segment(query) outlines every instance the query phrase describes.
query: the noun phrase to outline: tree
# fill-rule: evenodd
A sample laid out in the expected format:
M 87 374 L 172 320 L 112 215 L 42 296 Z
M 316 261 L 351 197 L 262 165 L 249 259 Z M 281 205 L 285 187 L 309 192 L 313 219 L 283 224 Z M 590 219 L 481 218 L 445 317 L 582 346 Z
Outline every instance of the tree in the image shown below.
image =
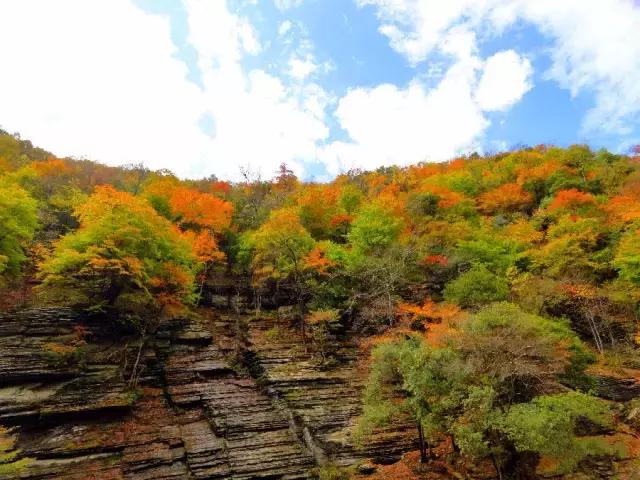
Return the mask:
M 196 265 L 191 246 L 170 222 L 157 214 L 149 203 L 128 193 L 120 192 L 109 186 L 98 187 L 86 203 L 76 209 L 75 213 L 80 222 L 80 229 L 63 237 L 56 243 L 53 254 L 39 266 L 39 276 L 42 280 L 41 292 L 47 297 L 60 301 L 82 305 L 94 311 L 113 310 L 123 315 L 145 331 L 151 319 L 177 315 L 194 300 L 193 286 Z
M 628 194 L 624 194 L 615 196 L 609 199 L 607 203 L 603 208 L 610 215 L 612 220 L 616 220 L 622 223 L 631 223 L 640 219 L 640 200 L 636 195 Z
M 400 293 L 417 278 L 416 251 L 408 236 L 403 235 L 404 220 L 385 208 L 375 203 L 363 207 L 354 220 L 347 236 L 349 242 L 343 258 L 343 267 L 351 291 L 347 307 L 348 311 L 357 313 L 360 326 L 377 328 L 382 325 L 388 325 L 394 322 L 396 308 Z
M 516 183 L 506 183 L 493 190 L 486 192 L 479 197 L 479 203 L 480 207 L 485 213 L 492 214 L 500 212 L 514 212 L 527 209 L 532 205 L 534 198 L 530 193 L 522 189 L 520 185 Z
M 217 239 L 230 227 L 233 208 L 232 204 L 212 194 L 204 193 L 184 187 L 179 187 L 172 190 L 169 203 L 173 216 L 186 236 L 191 242 L 194 248 L 193 253 L 201 263 L 199 295 L 202 293 L 207 276 L 213 264 L 225 260 L 225 255 L 218 247 Z
M 458 245 L 456 251 L 457 255 L 464 261 L 468 262 L 473 265 L 479 265 L 484 266 L 492 272 L 501 274 L 505 274 L 508 269 L 514 265 L 517 259 L 518 250 L 518 246 L 515 242 L 500 239 L 493 236 L 479 236 L 473 240 L 461 241 Z
M 583 370 L 594 358 L 571 329 L 567 321 L 547 318 L 523 312 L 518 306 L 505 302 L 490 304 L 467 319 L 460 326 L 461 334 L 456 340 L 456 344 L 475 374 L 485 376 L 498 396 L 497 400 L 507 404 L 527 400 L 557 385 L 559 376 L 565 374 L 574 374 Z
M 308 295 L 307 288 L 307 269 L 305 263 L 305 258 L 313 248 L 315 243 L 312 237 L 302 225 L 296 211 L 291 208 L 283 208 L 273 212 L 269 218 L 251 237 L 253 252 L 252 264 L 256 281 L 260 284 L 264 284 L 267 280 L 274 280 L 278 287 L 288 287 L 292 292 L 297 310 L 296 315 L 302 329 L 304 338 L 304 317 Z
M 422 305 L 417 305 L 405 303 L 398 304 L 398 315 L 408 320 L 413 325 L 417 322 L 423 322 L 425 323 L 450 321 L 460 314 L 461 309 L 455 305 L 444 303 L 436 303 L 427 298 Z
M 507 299 L 509 295 L 509 289 L 507 281 L 503 278 L 489 271 L 485 265 L 475 265 L 469 270 L 447 284 L 444 291 L 444 297 L 448 302 L 455 303 L 465 308 L 476 308 L 489 303 Z
M 618 246 L 613 263 L 619 274 L 622 279 L 629 281 L 640 286 L 640 230 L 634 230 L 626 233 L 622 238 Z
M 498 302 L 465 319 L 461 316 L 422 335 L 417 333 L 395 337 L 391 336 L 373 349 L 369 377 L 364 394 L 364 409 L 356 433 L 365 436 L 378 426 L 410 419 L 416 423 L 423 462 L 428 460 L 428 442 L 439 435 L 450 435 L 455 449 L 463 455 L 476 460 L 488 457 L 492 459 L 499 477 L 531 478 L 540 454 L 547 454 L 566 462 L 564 468 L 572 468 L 590 451 L 576 434 L 576 427 L 581 419 L 585 418 L 600 426 L 611 425 L 612 416 L 605 403 L 588 395 L 568 390 L 559 383 L 563 376 L 581 372 L 592 359 L 566 322 L 528 314 L 511 304 Z
M 429 216 L 433 216 L 436 214 L 441 197 L 435 193 L 427 192 L 412 193 L 408 199 L 407 208 L 408 212 L 419 221 L 422 217 Z
M 86 195 L 77 187 L 76 174 L 77 169 L 68 161 L 52 157 L 45 161 L 34 162 L 30 165 L 17 171 L 14 175 L 25 189 L 39 202 L 42 231 L 49 234 L 52 239 L 78 226 L 73 215 L 73 209 L 87 199 Z
M 297 178 L 293 171 L 284 162 L 280 164 L 272 183 L 272 190 L 271 192 L 278 206 L 282 205 L 286 196 L 292 193 L 297 187 L 299 183 Z
M 201 295 L 208 275 L 212 266 L 225 260 L 225 254 L 219 249 L 218 240 L 230 227 L 233 210 L 233 204 L 210 193 L 206 193 L 180 185 L 175 177 L 167 176 L 155 180 L 148 184 L 144 192 L 146 197 L 158 213 L 178 224 L 185 237 L 193 246 L 193 253 L 202 265 L 199 276 L 199 294 Z
M 575 212 L 582 208 L 591 206 L 596 203 L 595 197 L 590 193 L 581 191 L 575 188 L 569 188 L 571 189 L 562 190 L 557 193 L 553 200 L 549 205 L 549 210 L 557 210 L 562 209 Z
M 375 428 L 394 422 L 402 424 L 409 421 L 415 425 L 420 447 L 421 461 L 426 462 L 430 458 L 429 447 L 429 438 L 444 427 L 447 406 L 447 402 L 443 401 L 447 395 L 463 382 L 465 371 L 455 352 L 450 349 L 432 349 L 416 335 L 407 339 L 399 339 L 383 342 L 372 351 L 369 377 L 363 395 L 363 411 L 356 428 L 356 437 L 361 440 L 370 435 Z
M 348 235 L 348 239 L 353 248 L 356 253 L 375 255 L 391 245 L 398 237 L 402 228 L 402 221 L 392 215 L 389 211 L 378 205 L 372 204 L 362 208 L 352 223 L 351 229 Z
M 547 227 L 546 236 L 546 243 L 529 251 L 527 256 L 532 260 L 532 270 L 537 271 L 544 269 L 544 274 L 555 278 L 570 277 L 584 279 L 593 279 L 599 277 L 599 271 L 610 268 L 608 264 L 608 256 L 597 256 L 593 254 L 605 245 L 606 236 L 601 221 L 595 218 L 584 218 L 571 215 L 562 215 L 556 222 Z
M 295 197 L 301 221 L 309 233 L 316 239 L 339 238 L 341 232 L 339 230 L 343 223 L 339 217 L 334 224 L 335 217 L 340 214 L 337 205 L 339 191 L 335 186 L 325 185 L 318 185 L 312 184 L 302 188 L 296 193 Z
M 587 422 L 600 428 L 609 429 L 613 424 L 613 416 L 606 402 L 583 393 L 571 391 L 569 392 L 538 396 L 530 402 L 511 405 L 499 421 L 499 427 L 513 444 L 515 449 L 520 452 L 532 452 L 560 460 L 559 472 L 569 472 L 577 466 L 578 462 L 588 455 L 611 454 L 611 447 L 604 439 L 580 438 L 575 433 L 578 426 Z
M 171 210 L 177 221 L 183 229 L 198 229 L 205 228 L 209 229 L 213 232 L 221 232 L 225 230 L 229 227 L 233 208 L 231 204 L 211 194 L 199 192 L 195 190 L 185 187 L 177 187 L 171 193 L 169 203 Z
M 16 276 L 20 271 L 20 266 L 25 260 L 25 246 L 32 238 L 38 225 L 37 210 L 37 202 L 22 188 L 13 183 L 0 179 L 0 275 Z

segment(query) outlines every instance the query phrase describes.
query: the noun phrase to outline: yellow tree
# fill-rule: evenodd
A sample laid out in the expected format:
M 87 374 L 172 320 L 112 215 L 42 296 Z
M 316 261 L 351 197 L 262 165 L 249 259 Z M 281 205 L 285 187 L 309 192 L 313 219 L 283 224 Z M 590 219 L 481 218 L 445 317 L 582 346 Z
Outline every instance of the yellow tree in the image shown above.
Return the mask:
M 144 200 L 109 186 L 100 186 L 86 203 L 76 209 L 75 213 L 81 223 L 78 230 L 64 236 L 56 243 L 52 255 L 39 266 L 39 276 L 42 280 L 41 292 L 51 299 L 84 306 L 97 311 L 114 310 L 125 315 L 144 329 L 146 319 L 176 315 L 194 300 L 193 287 L 196 264 L 191 245 L 170 222 L 162 217 Z

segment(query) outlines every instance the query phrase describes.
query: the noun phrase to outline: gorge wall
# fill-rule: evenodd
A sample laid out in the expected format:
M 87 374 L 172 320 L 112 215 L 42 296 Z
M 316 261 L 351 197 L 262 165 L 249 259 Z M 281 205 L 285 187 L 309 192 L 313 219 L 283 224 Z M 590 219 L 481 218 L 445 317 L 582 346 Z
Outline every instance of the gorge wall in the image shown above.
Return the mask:
M 365 446 L 355 446 L 349 431 L 359 413 L 362 376 L 356 361 L 356 346 L 347 332 L 332 365 L 323 365 L 303 349 L 299 336 L 275 317 L 247 322 L 248 348 L 241 363 L 235 360 L 233 330 L 238 318 L 229 312 L 211 311 L 199 321 L 176 322 L 166 326 L 141 350 L 138 339 L 114 331 L 109 322 L 90 320 L 68 309 L 35 309 L 0 315 L 0 423 L 8 428 L 20 456 L 30 459 L 20 474 L 0 474 L 0 478 L 61 479 L 251 479 L 290 479 L 313 478 L 315 467 L 330 463 L 349 466 L 370 458 L 380 462 L 392 462 L 413 446 L 414 436 L 411 426 L 399 433 L 383 432 Z M 136 388 L 128 386 L 128 373 L 136 359 L 146 366 Z

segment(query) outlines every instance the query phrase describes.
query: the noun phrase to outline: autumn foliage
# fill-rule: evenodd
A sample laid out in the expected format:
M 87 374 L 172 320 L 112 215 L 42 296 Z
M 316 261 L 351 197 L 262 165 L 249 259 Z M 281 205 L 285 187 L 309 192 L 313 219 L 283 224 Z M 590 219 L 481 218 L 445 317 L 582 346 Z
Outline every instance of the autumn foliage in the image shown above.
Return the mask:
M 362 435 L 364 443 L 381 426 L 389 436 L 394 429 L 414 428 L 422 461 L 430 463 L 428 442 L 451 446 L 443 465 L 471 463 L 496 470 L 486 475 L 507 478 L 505 469 L 520 467 L 524 479 L 540 466 L 551 476 L 574 470 L 585 457 L 617 459 L 600 434 L 583 439 L 584 425 L 597 425 L 597 432 L 616 432 L 627 410 L 612 422 L 608 405 L 599 401 L 591 368 L 637 375 L 640 308 L 640 166 L 637 155 L 621 155 L 577 145 L 566 148 L 545 145 L 482 156 L 473 154 L 442 163 L 382 167 L 374 171 L 350 170 L 325 183 L 301 181 L 286 163 L 266 176 L 243 169 L 241 182 L 228 182 L 215 178 L 181 179 L 166 171 L 153 171 L 140 164 L 112 168 L 85 160 L 59 159 L 12 136 L 0 136 L 0 288 L 10 288 L 22 281 L 35 287 L 36 301 L 70 305 L 121 320 L 148 333 L 157 321 L 193 314 L 199 298 L 218 302 L 223 292 L 236 317 L 259 322 L 264 314 L 287 319 L 309 367 L 330 371 L 345 360 L 342 341 L 361 344 L 360 361 L 370 375 L 364 397 L 362 424 L 347 441 Z M 414 453 L 409 462 L 379 469 L 377 478 L 420 475 Z M 72 355 L 73 344 L 45 346 L 53 354 Z M 30 286 L 19 293 L 32 302 Z M 248 331 L 238 322 L 238 339 Z M 14 292 L 1 292 L 5 298 L 18 298 Z M 240 354 L 247 338 L 237 341 Z
M 173 190 L 169 201 L 172 211 L 177 218 L 178 223 L 184 226 L 195 225 L 213 230 L 217 232 L 223 231 L 229 227 L 231 220 L 232 208 L 231 204 L 211 194 L 203 193 L 184 187 L 180 187 Z
M 118 191 L 109 186 L 99 187 L 86 203 L 75 210 L 80 223 L 78 230 L 61 238 L 55 245 L 53 254 L 40 265 L 40 274 L 43 294 L 60 301 L 73 302 L 94 310 L 105 310 L 116 308 L 121 311 L 142 316 L 149 314 L 172 316 L 178 313 L 193 300 L 193 286 L 195 267 L 195 260 L 191 252 L 192 247 L 169 221 L 159 216 L 147 202 L 128 193 Z
M 494 213 L 502 211 L 510 212 L 511 211 L 517 211 L 525 209 L 531 205 L 533 198 L 529 192 L 524 191 L 520 184 L 514 183 L 506 183 L 493 190 L 482 194 L 479 198 L 479 205 L 483 212 L 490 213 Z
M 574 210 L 581 207 L 595 204 L 595 199 L 593 195 L 589 193 L 580 191 L 574 188 L 559 191 L 549 206 L 549 210 L 556 210 L 561 209 Z

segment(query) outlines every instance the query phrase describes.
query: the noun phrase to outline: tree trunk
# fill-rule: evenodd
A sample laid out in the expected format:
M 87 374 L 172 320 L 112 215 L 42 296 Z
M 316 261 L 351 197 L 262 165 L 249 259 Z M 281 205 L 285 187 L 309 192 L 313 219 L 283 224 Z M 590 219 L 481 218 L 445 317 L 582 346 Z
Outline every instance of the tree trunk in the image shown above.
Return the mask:
M 142 352 L 145 346 L 147 339 L 146 332 L 143 330 L 141 339 L 136 358 L 135 363 L 134 363 L 128 385 L 131 388 L 136 388 L 142 370 L 138 371 L 140 361 Z
M 421 424 L 418 420 L 417 424 L 417 428 L 419 437 L 420 459 L 421 463 L 425 463 L 429 460 L 429 456 L 427 452 L 427 443 L 425 439 L 423 429 Z
M 586 315 L 588 320 L 588 321 L 592 334 L 596 347 L 600 354 L 602 354 L 604 350 L 603 342 L 593 313 L 588 311 Z
M 456 454 L 458 454 L 460 453 L 460 449 L 455 440 L 454 436 L 452 435 L 450 435 L 450 439 L 453 450 Z
M 498 476 L 499 480 L 502 480 L 502 472 L 499 464 L 494 454 L 492 452 L 491 457 L 491 459 L 494 467 Z

